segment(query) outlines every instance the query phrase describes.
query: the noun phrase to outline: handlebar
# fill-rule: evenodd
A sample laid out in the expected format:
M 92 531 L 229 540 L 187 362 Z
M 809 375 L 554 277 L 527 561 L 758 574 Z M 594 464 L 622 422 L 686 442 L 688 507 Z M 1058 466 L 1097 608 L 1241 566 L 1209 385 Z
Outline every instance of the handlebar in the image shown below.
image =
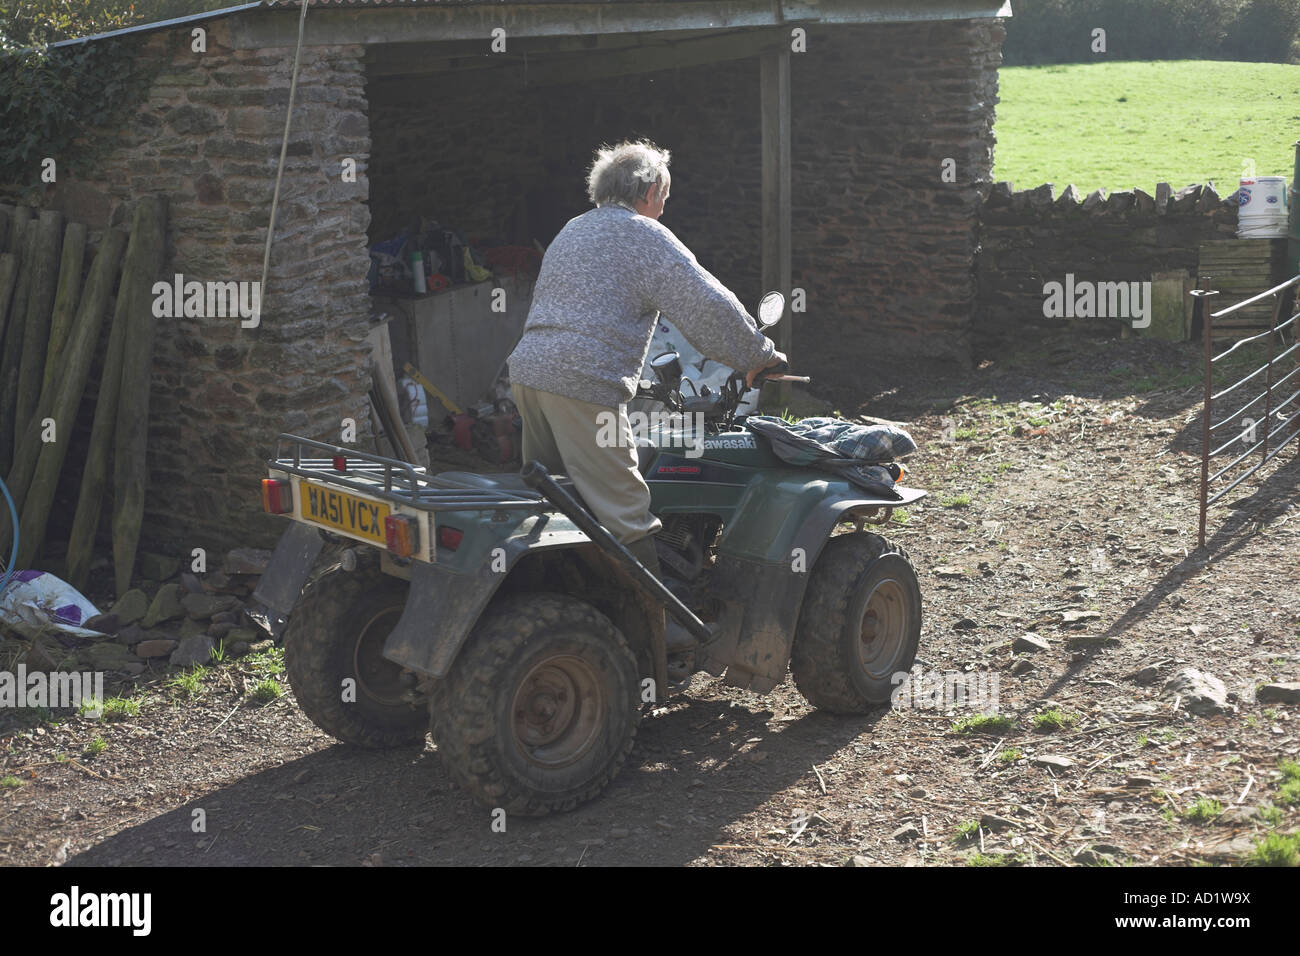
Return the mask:
M 772 367 L 762 370 L 755 378 L 755 382 L 774 381 L 784 381 L 804 383 L 809 383 L 812 379 L 808 376 L 796 376 L 788 374 L 789 364 L 783 361 Z
M 725 427 L 731 427 L 744 394 L 751 389 L 746 382 L 747 372 L 733 371 L 719 391 L 702 395 L 686 396 L 681 393 L 680 388 L 668 383 L 643 380 L 637 384 L 636 396 L 659 401 L 675 412 L 703 413 L 706 420 L 720 423 Z M 755 377 L 753 387 L 757 388 L 766 382 L 789 382 L 808 383 L 811 377 L 790 375 L 788 363 L 783 361 L 759 372 Z

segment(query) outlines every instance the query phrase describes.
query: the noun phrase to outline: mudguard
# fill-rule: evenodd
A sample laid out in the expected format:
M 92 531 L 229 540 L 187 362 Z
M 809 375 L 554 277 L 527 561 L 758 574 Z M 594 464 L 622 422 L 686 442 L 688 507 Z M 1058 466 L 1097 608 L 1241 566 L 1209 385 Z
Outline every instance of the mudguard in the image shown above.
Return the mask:
M 588 543 L 588 537 L 563 519 L 530 516 L 518 524 L 519 533 L 490 542 L 502 551 L 494 559 L 488 551 L 481 559 L 450 563 L 412 562 L 409 592 L 403 614 L 384 643 L 383 656 L 401 666 L 433 678 L 445 677 L 469 633 L 493 596 L 520 558 L 531 551 L 555 549 Z M 541 530 L 550 524 L 554 530 Z
M 797 505 L 805 494 L 818 496 L 816 505 L 810 509 L 796 509 L 797 525 L 787 519 L 773 541 L 773 548 L 760 558 L 719 548 L 714 590 L 743 607 L 743 617 L 731 632 L 719 636 L 721 646 L 711 655 L 729 661 L 725 682 L 763 694 L 784 681 L 809 574 L 831 533 L 847 511 L 856 508 L 879 506 L 896 507 L 919 500 L 926 493 L 912 489 L 899 488 L 903 502 L 889 502 L 848 492 L 836 497 L 831 489 L 823 487 L 799 494 L 791 504 Z
M 305 523 L 291 522 L 280 538 L 265 571 L 261 576 L 253 597 L 281 617 L 287 617 L 297 601 L 309 574 L 324 544 L 320 532 L 314 527 Z

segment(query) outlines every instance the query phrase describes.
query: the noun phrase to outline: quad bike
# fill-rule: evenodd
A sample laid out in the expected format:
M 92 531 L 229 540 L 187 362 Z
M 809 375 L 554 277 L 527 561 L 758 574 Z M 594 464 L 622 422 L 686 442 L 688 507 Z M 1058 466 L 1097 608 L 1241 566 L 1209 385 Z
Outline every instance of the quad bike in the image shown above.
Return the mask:
M 291 518 L 257 591 L 267 629 L 283 632 L 288 675 L 300 706 L 316 725 L 341 741 L 372 747 L 415 744 L 430 732 L 451 777 L 482 804 L 529 816 L 570 809 L 602 792 L 632 748 L 642 710 L 702 670 L 759 693 L 772 690 L 789 672 L 810 704 L 838 714 L 859 714 L 888 703 L 897 673 L 910 671 L 920 638 L 921 602 L 917 576 L 905 552 L 862 526 L 886 523 L 894 509 L 917 501 L 926 492 L 899 487 L 887 498 L 829 472 L 787 464 L 735 413 L 747 388 L 739 371 L 717 392 L 683 396 L 680 362 L 670 352 L 651 362 L 658 383 L 642 382 L 639 393 L 705 423 L 705 436 L 692 444 L 679 429 L 660 427 L 637 450 L 662 528 L 656 542 L 663 578 L 656 578 L 585 509 L 569 480 L 529 461 L 520 474 L 428 473 L 404 462 L 282 434 L 262 487 L 264 510 Z M 772 292 L 758 309 L 764 327 L 780 319 L 785 300 Z

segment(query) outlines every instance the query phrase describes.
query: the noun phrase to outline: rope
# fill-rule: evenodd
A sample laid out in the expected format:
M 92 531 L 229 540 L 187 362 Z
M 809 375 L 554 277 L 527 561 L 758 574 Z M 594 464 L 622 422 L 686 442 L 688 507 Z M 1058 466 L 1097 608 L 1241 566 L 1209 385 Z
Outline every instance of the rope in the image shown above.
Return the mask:
M 298 33 L 286 118 L 271 207 L 264 256 L 256 318 L 260 325 L 261 305 L 265 292 L 269 269 L 269 263 L 274 232 L 276 211 L 280 193 L 282 176 L 285 162 L 301 54 L 305 29 L 305 22 L 308 6 L 308 0 L 300 0 L 301 11 Z
M 0 596 L 5 591 L 15 570 L 15 564 L 19 546 L 19 516 L 13 499 L 10 494 L 9 490 L 2 480 L 0 483 L 0 490 L 3 494 L 8 504 L 12 519 L 13 533 L 12 551 L 9 560 L 4 566 L 3 578 L 0 582 Z

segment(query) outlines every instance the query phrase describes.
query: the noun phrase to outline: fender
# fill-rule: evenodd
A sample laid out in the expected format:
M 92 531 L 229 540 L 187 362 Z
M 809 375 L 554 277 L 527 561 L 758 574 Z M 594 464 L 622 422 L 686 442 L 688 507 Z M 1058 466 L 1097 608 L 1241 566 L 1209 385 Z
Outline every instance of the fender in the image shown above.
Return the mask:
M 252 597 L 283 618 L 287 618 L 295 604 L 324 544 L 324 539 L 316 528 L 305 523 L 291 522 L 282 535 Z
M 498 544 L 504 551 L 504 570 L 496 570 L 490 561 L 473 562 L 467 569 L 444 564 L 412 562 L 409 592 L 403 614 L 387 638 L 382 653 L 390 661 L 429 677 L 445 678 L 474 624 L 521 557 L 531 551 L 548 550 L 587 543 L 588 538 L 580 531 L 574 529 L 547 532 L 543 542 L 532 536 L 514 536 Z
M 729 661 L 725 683 L 763 693 L 771 690 L 785 678 L 809 575 L 827 540 L 849 510 L 864 507 L 900 507 L 926 496 L 922 490 L 898 488 L 902 501 L 889 502 L 852 493 L 853 485 L 850 492 L 841 496 L 824 499 L 807 514 L 792 541 L 789 553 L 780 561 L 756 560 L 748 556 L 719 554 L 716 575 L 718 589 L 744 607 L 743 619 L 735 630 L 720 637 L 726 643 L 713 654 Z M 802 549 L 803 572 L 792 572 L 793 554 Z

